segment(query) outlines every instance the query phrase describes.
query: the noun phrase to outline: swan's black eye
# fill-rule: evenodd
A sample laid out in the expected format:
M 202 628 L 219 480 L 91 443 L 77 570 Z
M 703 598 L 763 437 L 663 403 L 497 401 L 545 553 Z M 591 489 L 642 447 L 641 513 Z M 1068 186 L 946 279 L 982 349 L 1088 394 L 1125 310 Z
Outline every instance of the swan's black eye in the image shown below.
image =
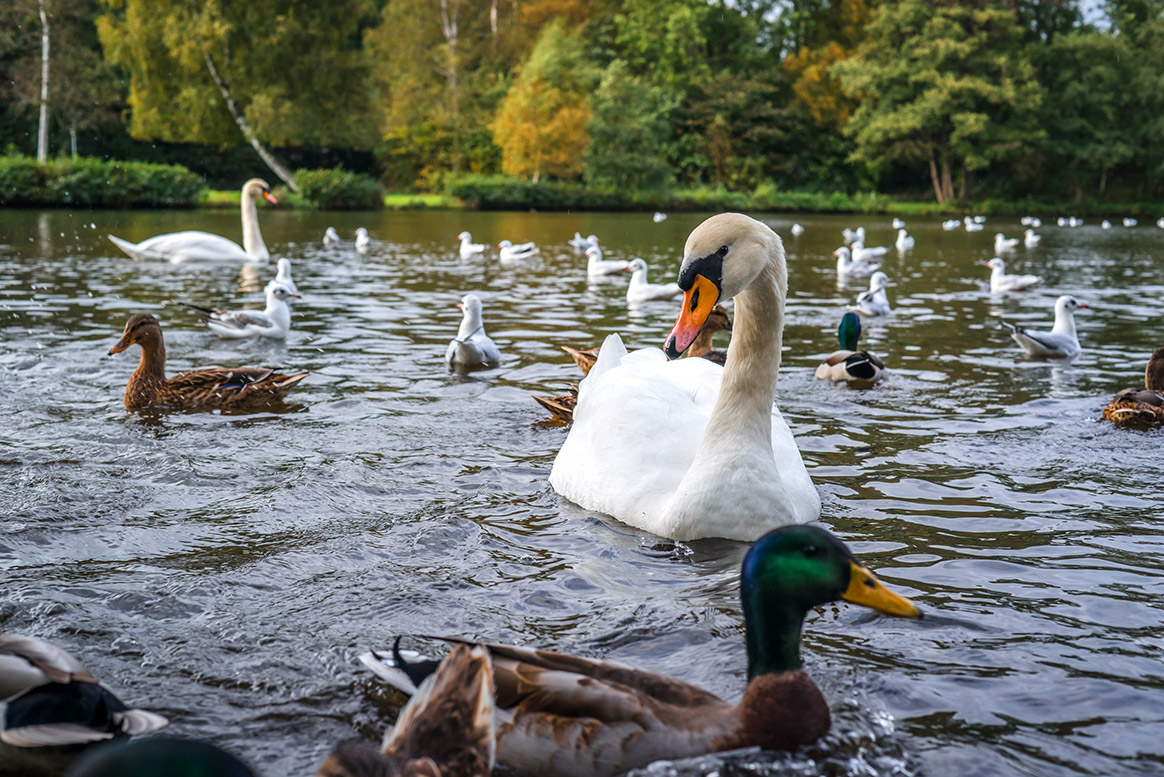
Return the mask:
M 721 246 L 718 252 L 721 256 L 726 256 L 727 253 L 729 249 L 727 245 L 722 245 L 724 246 Z

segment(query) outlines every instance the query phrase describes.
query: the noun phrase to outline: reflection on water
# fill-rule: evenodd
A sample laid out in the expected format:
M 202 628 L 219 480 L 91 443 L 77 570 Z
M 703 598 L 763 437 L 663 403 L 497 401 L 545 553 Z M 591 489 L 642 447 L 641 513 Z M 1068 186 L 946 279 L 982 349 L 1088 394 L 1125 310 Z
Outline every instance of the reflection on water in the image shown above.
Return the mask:
M 400 633 L 448 633 L 569 650 L 666 671 L 734 699 L 743 688 L 745 663 L 736 575 L 744 546 L 724 541 L 669 543 L 559 501 L 545 481 L 565 430 L 535 426 L 542 413 L 527 393 L 556 394 L 579 374 L 560 344 L 590 347 L 617 330 L 631 347 L 658 346 L 676 316 L 675 303 L 653 303 L 628 314 L 622 282 L 586 283 L 585 260 L 565 244 L 575 231 L 600 235 L 607 259 L 645 258 L 656 283 L 674 278 L 685 237 L 700 217 L 679 214 L 655 225 L 648 214 L 413 213 L 372 215 L 262 212 L 262 227 L 273 256 L 291 258 L 301 295 L 287 343 L 219 341 L 173 300 L 256 308 L 274 268 L 137 265 L 105 240 L 110 232 L 132 239 L 194 227 L 237 237 L 236 213 L 0 211 L 0 571 L 0 628 L 59 640 L 125 698 L 170 717 L 172 734 L 205 738 L 245 755 L 269 775 L 310 773 L 335 740 L 356 733 L 376 739 L 403 700 L 364 672 L 353 656 Z M 1158 774 L 1164 767 L 1161 617 L 1164 571 L 1157 455 L 1164 432 L 1122 432 L 1097 420 L 1114 391 L 1138 383 L 1159 332 L 1161 230 L 1046 227 L 1041 245 L 1011 253 L 1008 271 L 1043 275 L 1045 283 L 1024 294 L 993 296 L 986 291 L 993 238 L 910 223 L 917 248 L 884 257 L 894 313 L 864 325 L 863 344 L 886 359 L 890 380 L 865 392 L 814 380 L 815 364 L 835 348 L 836 323 L 868 279 L 836 285 L 834 256 L 842 226 L 867 225 L 870 245 L 890 245 L 889 218 L 797 217 L 807 232 L 787 240 L 791 288 L 778 400 L 824 499 L 824 519 L 888 582 L 920 602 L 930 617 L 915 623 L 883 618 L 845 605 L 825 607 L 806 623 L 804 659 L 834 708 L 834 732 L 814 748 L 792 755 L 746 753 L 653 767 L 645 773 L 846 774 Z M 135 415 L 124 413 L 120 397 L 137 355 L 105 358 L 129 314 L 152 311 L 164 325 L 171 372 L 200 366 L 254 364 L 312 370 L 288 413 Z M 1050 327 L 1054 299 L 1067 292 L 1090 303 L 1076 318 L 1085 353 L 1071 366 L 1026 362 L 997 319 Z M 482 297 L 488 331 L 503 351 L 502 367 L 464 377 L 448 374 L 442 356 L 461 319 L 455 304 L 468 291 Z M 536 240 L 542 253 L 525 263 L 502 267 L 494 257 L 460 260 L 456 235 L 466 228 L 482 242 Z M 345 236 L 366 225 L 376 242 L 361 256 L 351 242 L 322 246 L 329 223 Z M 1017 224 L 990 221 L 988 233 L 1021 234 Z M 771 218 L 783 235 L 793 219 Z

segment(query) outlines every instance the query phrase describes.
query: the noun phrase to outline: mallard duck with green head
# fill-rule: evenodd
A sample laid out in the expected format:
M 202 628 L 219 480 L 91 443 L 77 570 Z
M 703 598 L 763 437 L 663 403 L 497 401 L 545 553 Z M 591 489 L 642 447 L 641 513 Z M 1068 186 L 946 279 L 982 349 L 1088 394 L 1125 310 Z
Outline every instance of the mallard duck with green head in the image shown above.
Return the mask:
M 860 317 L 855 313 L 849 312 L 844 315 L 838 328 L 838 337 L 840 349 L 829 356 L 818 366 L 815 374 L 817 379 L 849 382 L 872 385 L 885 377 L 885 364 L 876 356 L 864 350 L 858 350 L 858 343 L 861 332 Z
M 617 664 L 529 648 L 489 645 L 496 687 L 495 714 L 497 761 L 531 774 L 571 777 L 613 775 L 663 759 L 674 759 L 750 746 L 787 750 L 814 742 L 828 731 L 832 722 L 826 700 L 802 666 L 799 647 L 803 619 L 812 608 L 842 599 L 897 617 L 920 617 L 913 603 L 887 589 L 838 539 L 819 526 L 797 525 L 773 530 L 756 541 L 745 556 L 741 571 L 741 596 L 746 631 L 748 683 L 740 702 L 733 704 L 682 680 Z M 360 659 L 381 678 L 408 694 L 438 665 L 432 661 L 405 661 L 399 650 L 363 654 Z

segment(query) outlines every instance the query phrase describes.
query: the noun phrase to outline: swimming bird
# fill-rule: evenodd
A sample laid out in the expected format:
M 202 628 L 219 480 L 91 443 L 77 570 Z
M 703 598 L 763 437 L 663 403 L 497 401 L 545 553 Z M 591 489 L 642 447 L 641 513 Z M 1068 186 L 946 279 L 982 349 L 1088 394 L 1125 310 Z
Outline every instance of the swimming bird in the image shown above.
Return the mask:
M 799 637 L 809 610 L 841 599 L 893 617 L 921 618 L 915 604 L 888 589 L 835 536 L 817 525 L 782 527 L 760 537 L 745 554 L 740 573 L 740 592 L 744 621 L 748 680 L 741 701 L 734 705 L 703 689 L 679 679 L 615 663 L 530 648 L 489 644 L 496 686 L 495 707 L 497 761 L 527 774 L 551 777 L 610 777 L 664 758 L 670 760 L 746 747 L 789 750 L 813 743 L 830 731 L 831 717 L 827 702 L 802 665 Z M 371 651 L 359 659 L 384 681 L 408 694 L 436 662 L 407 661 L 396 651 Z M 737 503 L 730 498 L 715 507 L 717 512 L 731 512 Z M 460 640 L 441 638 L 455 645 Z
M 136 343 L 142 347 L 141 361 L 126 386 L 124 401 L 126 409 L 161 408 L 177 410 L 255 410 L 278 404 L 289 391 L 308 375 L 307 371 L 291 375 L 279 374 L 270 369 L 254 367 L 228 368 L 213 367 L 185 372 L 167 378 L 165 374 L 165 351 L 161 327 L 156 318 L 149 314 L 135 314 L 128 319 L 122 337 L 109 351 L 109 355 L 120 353 Z
M 852 253 L 849 247 L 842 246 L 833 251 L 833 255 L 837 257 L 836 268 L 839 280 L 849 277 L 858 277 L 870 274 L 880 266 L 880 262 L 867 260 L 857 261 L 852 258 Z
M 979 224 L 984 224 L 986 221 L 986 217 L 982 215 L 975 215 L 973 218 L 974 223 Z
M 272 281 L 268 282 L 267 289 L 274 284 L 279 284 L 283 286 L 298 297 L 298 291 L 291 275 L 291 263 L 289 259 L 282 258 L 277 261 L 277 272 L 276 276 Z
M 727 352 L 714 350 L 713 337 L 717 331 L 731 331 L 731 321 L 722 305 L 716 305 L 700 332 L 687 351 L 684 358 L 703 358 L 723 366 L 726 362 Z M 550 398 L 530 394 L 537 402 L 551 412 L 554 421 L 561 423 L 572 423 L 574 409 L 577 403 L 578 389 L 577 384 L 571 384 L 570 393 Z M 570 354 L 584 375 L 588 374 L 595 363 L 600 349 L 596 348 L 583 351 L 562 345 L 563 350 Z
M 241 213 L 243 240 L 242 247 L 227 238 L 202 231 L 186 231 L 155 236 L 136 244 L 109 234 L 109 239 L 122 250 L 136 260 L 165 261 L 176 263 L 188 261 L 231 261 L 264 263 L 269 261 L 270 254 L 264 242 L 259 228 L 255 199 L 261 196 L 274 205 L 277 199 L 271 194 L 269 185 L 261 179 L 253 178 L 243 184 L 241 198 Z
M 976 221 L 969 216 L 965 216 L 963 220 L 964 227 L 966 231 L 971 232 L 982 231 L 984 228 L 983 224 Z
M 1100 223 L 1101 229 L 1106 230 L 1110 229 L 1112 225 L 1110 221 L 1105 219 Z
M 487 335 L 483 324 L 482 305 L 481 301 L 476 295 L 468 294 L 462 298 L 458 308 L 464 314 L 456 337 L 449 343 L 446 353 L 446 362 L 451 369 L 472 370 L 496 367 L 500 361 L 500 352 L 493 340 Z
M 684 294 L 681 312 L 662 352 L 651 347 L 628 354 L 617 334 L 607 336 L 595 366 L 581 385 L 574 424 L 553 465 L 549 480 L 554 490 L 574 503 L 661 536 L 684 540 L 713 536 L 748 541 L 777 526 L 816 520 L 821 503 L 789 429 L 773 402 L 781 354 L 787 271 L 782 241 L 767 225 L 741 214 L 725 213 L 708 218 L 691 233 L 685 245 L 678 283 Z M 718 300 L 736 297 L 733 336 L 724 368 L 703 359 L 676 359 L 692 344 Z
M 994 235 L 994 244 L 995 252 L 1000 254 L 1014 249 L 1018 245 L 1019 241 L 1016 237 L 1008 239 L 1004 237 L 1003 233 L 999 232 Z
M 495 709 L 493 665 L 487 647 L 456 643 L 446 658 L 433 670 L 429 664 L 406 666 L 415 675 L 426 674 L 417 687 L 403 670 L 399 674 L 406 679 L 411 699 L 398 716 L 395 726 L 389 729 L 379 750 L 362 740 L 352 739 L 339 743 L 331 752 L 315 777 L 487 777 L 493 770 L 496 748 L 495 731 L 496 719 L 500 717 Z M 397 646 L 391 653 L 404 665 L 404 658 Z
M 1024 245 L 1028 248 L 1033 248 L 1037 246 L 1041 240 L 1041 236 L 1037 234 L 1030 227 L 1024 231 Z
M 862 315 L 871 316 L 887 315 L 891 313 L 891 309 L 886 290 L 890 280 L 884 272 L 877 271 L 871 276 L 869 289 L 860 293 L 856 299 L 854 310 Z
M 815 373 L 816 379 L 872 384 L 882 379 L 885 372 L 884 363 L 877 357 L 869 352 L 857 349 L 861 329 L 859 316 L 852 312 L 846 312 L 838 328 L 839 350 L 832 353 L 817 368 Z
M 850 244 L 856 242 L 864 242 L 866 236 L 865 227 L 859 227 L 855 230 L 851 230 L 845 227 L 842 231 L 843 239 L 846 244 Z
M 1067 225 L 1067 219 L 1061 216 L 1057 218 L 1057 226 L 1063 227 Z
M 1036 230 L 1042 226 L 1041 219 L 1035 217 L 1031 217 L 1027 225 Z
M 1104 409 L 1102 418 L 1120 426 L 1143 429 L 1164 423 L 1164 347 L 1155 349 L 1145 369 L 1145 386 L 1143 390 L 1132 388 L 1125 389 L 1119 392 Z
M 957 219 L 951 219 L 942 222 L 942 229 L 945 231 L 952 231 L 957 229 L 962 226 L 962 222 Z
M 915 244 L 915 240 L 914 237 L 908 235 L 906 230 L 903 228 L 899 228 L 898 231 L 895 246 L 899 252 L 904 252 L 913 248 Z
M 243 339 L 255 337 L 262 337 L 272 339 L 285 339 L 289 333 L 291 314 L 288 300 L 300 296 L 278 281 L 271 281 L 266 288 L 266 308 L 262 311 L 247 309 L 235 311 L 207 308 L 183 302 L 180 304 L 207 314 L 200 320 L 214 333 L 225 339 Z
M 574 237 L 568 241 L 570 245 L 579 251 L 583 252 L 592 245 L 598 245 L 599 239 L 593 234 L 586 237 L 581 236 L 576 230 Z
M 539 251 L 535 243 L 531 242 L 515 245 L 508 240 L 503 240 L 498 245 L 501 262 L 512 262 L 521 261 L 530 258 L 538 253 Z
M 1164 229 L 1164 217 L 1162 217 L 1157 220 L 1156 224 L 1158 228 L 1160 228 Z
M 1138 224 L 1138 220 L 1134 218 L 1130 217 L 1125 217 L 1121 220 L 1124 227 L 1133 227 Z
M 64 777 L 195 777 L 255 777 L 255 772 L 241 760 L 224 750 L 207 742 L 158 736 L 129 742 L 122 745 L 105 745 L 91 749 L 70 765 Z
M 798 237 L 802 235 L 805 230 L 803 226 L 798 223 L 794 223 L 791 227 L 790 231 L 794 237 Z
M 481 254 L 485 251 L 486 247 L 484 244 L 478 244 L 472 242 L 471 234 L 467 231 L 463 231 L 456 236 L 460 241 L 459 253 L 462 259 L 469 259 Z
M 1003 320 L 1001 323 L 1012 330 L 1012 337 L 1026 352 L 1029 357 L 1037 359 L 1073 359 L 1081 353 L 1081 349 L 1077 334 L 1073 315 L 1075 310 L 1088 308 L 1086 304 L 1069 295 L 1063 295 L 1058 298 L 1055 304 L 1055 322 L 1050 332 L 1034 332 Z
M 363 227 L 359 227 L 354 231 L 355 239 L 355 246 L 358 252 L 363 253 L 369 249 L 372 243 L 372 240 L 367 229 Z
M 1003 259 L 996 257 L 983 265 L 992 270 L 990 278 L 990 293 L 999 293 L 1011 291 L 1016 291 L 1028 288 L 1042 281 L 1041 276 L 1027 275 L 1008 275 L 1005 271 L 1005 263 Z
M 587 268 L 587 275 L 591 278 L 596 278 L 613 275 L 617 275 L 630 270 L 630 263 L 619 260 L 602 260 L 602 250 L 596 245 L 592 245 L 585 251 L 588 259 Z
M 15 747 L 26 748 L 84 744 L 121 736 L 150 733 L 168 724 L 167 718 L 152 712 L 129 707 L 110 691 L 71 654 L 54 644 L 34 637 L 0 633 L 0 742 Z
M 340 238 L 338 233 L 333 226 L 327 226 L 323 240 L 324 245 L 332 245 L 340 242 Z
M 906 222 L 899 218 L 895 217 L 892 222 L 892 229 L 902 229 L 906 227 Z
M 851 245 L 852 255 L 854 262 L 869 262 L 885 255 L 889 249 L 883 246 L 871 247 L 865 247 L 862 241 L 856 241 Z
M 654 284 L 648 282 L 647 277 L 648 266 L 642 258 L 635 258 L 629 264 L 632 275 L 626 294 L 627 304 L 634 305 L 652 301 L 668 300 L 683 294 L 683 290 L 675 283 Z
M 667 214 L 662 212 L 655 212 L 652 218 L 654 223 L 661 223 L 667 219 Z

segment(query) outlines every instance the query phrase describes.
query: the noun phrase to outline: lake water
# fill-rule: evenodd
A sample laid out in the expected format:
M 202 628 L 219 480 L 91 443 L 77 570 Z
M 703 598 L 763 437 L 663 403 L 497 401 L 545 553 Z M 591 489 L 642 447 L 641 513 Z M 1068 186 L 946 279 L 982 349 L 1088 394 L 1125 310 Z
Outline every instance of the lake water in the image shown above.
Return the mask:
M 354 657 L 403 633 L 452 634 L 611 658 L 676 675 L 733 699 L 742 691 L 746 663 L 736 573 L 746 546 L 728 541 L 670 543 L 573 506 L 552 493 L 546 477 L 566 430 L 535 425 L 543 414 L 528 393 L 555 394 L 580 375 L 559 344 L 589 347 L 618 330 L 630 346 L 660 346 L 678 311 L 674 301 L 627 313 L 621 282 L 587 285 L 583 260 L 565 242 L 576 231 L 599 234 L 609 257 L 643 256 L 655 281 L 674 280 L 686 236 L 703 216 L 675 215 L 658 225 L 646 214 L 403 213 L 333 214 L 260 211 L 263 233 L 274 257 L 290 257 L 301 295 L 287 343 L 219 341 L 173 300 L 258 308 L 273 266 L 257 270 L 134 263 L 105 239 L 108 232 L 134 240 L 191 227 L 239 238 L 236 212 L 5 212 L 0 219 L 0 629 L 48 638 L 68 648 L 127 700 L 170 717 L 170 734 L 208 739 L 246 757 L 265 775 L 311 774 L 334 742 L 354 733 L 377 740 L 404 699 L 372 678 Z M 804 660 L 834 708 L 834 732 L 806 753 L 742 755 L 731 773 L 778 775 L 1158 775 L 1164 771 L 1164 543 L 1160 452 L 1164 432 L 1127 432 L 1098 421 L 1102 407 L 1119 388 L 1142 384 L 1144 363 L 1161 337 L 1164 229 L 1044 228 L 1041 246 L 1012 252 L 1009 271 L 1041 273 L 1046 282 L 1028 293 L 995 298 L 986 292 L 993 233 L 1021 234 L 1016 222 L 991 219 L 982 233 L 942 232 L 935 217 L 909 224 L 918 248 L 886 262 L 895 314 L 866 326 L 863 343 L 890 367 L 889 381 L 868 392 L 817 382 L 813 367 L 835 347 L 835 325 L 863 284 L 837 288 L 832 254 L 843 226 L 867 225 L 870 245 L 893 244 L 888 217 L 802 217 L 805 235 L 790 238 L 790 217 L 768 218 L 789 247 L 790 291 L 778 400 L 823 499 L 823 520 L 889 584 L 922 605 L 926 619 L 902 622 L 842 603 L 809 615 L 804 634 Z M 200 366 L 257 364 L 313 371 L 283 412 L 240 416 L 127 414 L 120 398 L 139 351 L 106 358 L 129 314 L 147 310 L 162 319 L 172 372 Z M 998 318 L 1049 329 L 1055 297 L 1072 292 L 1091 306 L 1076 316 L 1084 353 L 1072 366 L 1026 363 Z M 455 303 L 470 290 L 483 298 L 487 328 L 504 353 L 500 368 L 463 378 L 448 374 L 442 356 L 461 319 Z M 537 240 L 541 257 L 519 267 L 459 258 L 455 235 L 466 228 L 481 242 Z M 366 255 L 319 241 L 329 224 L 347 238 L 362 225 L 378 241 Z M 650 773 L 703 774 L 724 766 L 717 758 Z

